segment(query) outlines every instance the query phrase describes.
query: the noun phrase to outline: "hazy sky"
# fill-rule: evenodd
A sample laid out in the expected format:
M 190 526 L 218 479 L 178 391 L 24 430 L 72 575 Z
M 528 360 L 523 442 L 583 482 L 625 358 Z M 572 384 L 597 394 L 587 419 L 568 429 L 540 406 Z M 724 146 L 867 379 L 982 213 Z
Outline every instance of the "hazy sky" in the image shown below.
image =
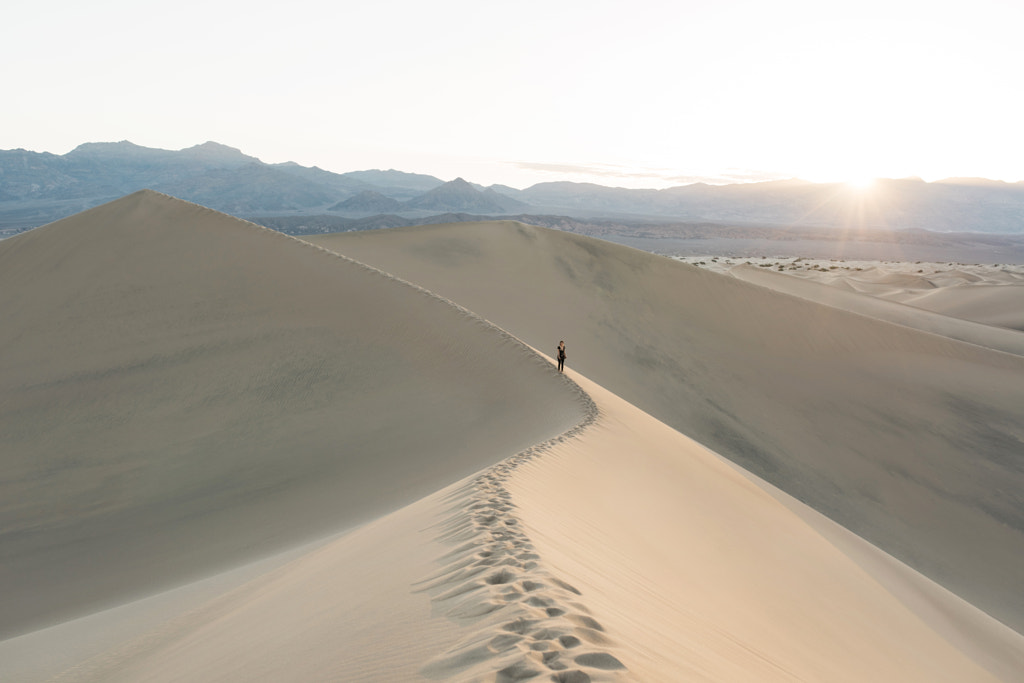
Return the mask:
M 155 5 L 116 0 L 16 0 L 5 8 L 0 33 L 4 101 L 0 109 L 0 149 L 23 148 L 62 154 L 83 142 L 128 140 L 145 146 L 176 150 L 214 139 L 269 163 L 291 161 L 335 171 L 388 168 L 522 187 L 546 180 L 567 179 L 633 187 L 665 187 L 702 179 L 718 182 L 785 177 L 831 180 L 918 175 L 928 180 L 954 176 L 979 176 L 1012 181 L 1024 180 L 1024 1 L 867 0 L 844 2 L 790 0 L 572 1 L 391 0 L 183 1 Z

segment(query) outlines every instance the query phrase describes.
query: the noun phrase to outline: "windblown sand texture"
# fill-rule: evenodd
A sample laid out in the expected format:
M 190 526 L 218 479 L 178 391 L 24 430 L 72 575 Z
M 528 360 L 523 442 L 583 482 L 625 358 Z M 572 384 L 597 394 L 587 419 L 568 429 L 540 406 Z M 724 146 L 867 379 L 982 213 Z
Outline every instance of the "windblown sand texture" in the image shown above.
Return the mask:
M 0 243 L 0 596 L 0 679 L 32 681 L 448 680 L 457 681 L 776 680 L 1013 681 L 1024 668 L 1024 638 L 970 603 L 999 602 L 1006 622 L 1021 617 L 1020 449 L 1024 359 L 826 307 L 616 245 L 513 223 L 472 224 L 323 237 L 316 246 L 148 190 Z M 873 532 L 960 597 L 713 451 L 760 472 L 876 543 Z M 559 338 L 568 341 L 567 374 L 522 341 L 551 356 Z

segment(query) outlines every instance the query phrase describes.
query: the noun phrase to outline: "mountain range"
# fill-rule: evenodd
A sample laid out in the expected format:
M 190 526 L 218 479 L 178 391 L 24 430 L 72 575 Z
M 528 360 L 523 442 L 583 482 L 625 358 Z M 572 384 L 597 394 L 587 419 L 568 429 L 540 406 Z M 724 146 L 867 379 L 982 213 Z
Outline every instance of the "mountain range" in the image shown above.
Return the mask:
M 0 234 L 9 234 L 54 221 L 146 187 L 240 217 L 267 224 L 310 221 L 336 227 L 355 221 L 385 216 L 369 223 L 408 224 L 432 218 L 441 212 L 480 216 L 548 214 L 591 220 L 612 219 L 654 222 L 683 221 L 745 226 L 807 227 L 847 230 L 900 230 L 1024 234 L 1024 184 L 978 179 L 951 179 L 928 183 L 918 179 L 879 179 L 868 191 L 843 184 L 789 180 L 716 186 L 699 183 L 660 190 L 618 188 L 586 183 L 546 182 L 521 190 L 501 185 L 486 187 L 458 178 L 448 183 L 432 176 L 392 170 L 371 170 L 337 173 L 293 163 L 267 164 L 236 149 L 212 141 L 177 151 L 148 148 L 124 141 L 82 144 L 64 155 L 18 150 L 0 150 Z

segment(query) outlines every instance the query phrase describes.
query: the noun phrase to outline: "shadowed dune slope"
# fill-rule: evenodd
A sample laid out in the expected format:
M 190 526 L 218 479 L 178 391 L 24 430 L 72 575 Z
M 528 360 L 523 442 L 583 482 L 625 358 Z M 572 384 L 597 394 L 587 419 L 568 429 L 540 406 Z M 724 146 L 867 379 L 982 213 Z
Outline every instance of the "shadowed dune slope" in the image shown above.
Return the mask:
M 585 237 L 508 222 L 489 222 L 339 234 L 313 238 L 316 243 L 386 270 L 454 300 L 551 355 L 559 338 L 567 341 L 569 365 L 640 408 L 792 494 L 1017 629 L 1024 632 L 1024 442 L 1024 359 L 785 295 L 647 253 Z
M 0 638 L 152 592 L 311 538 L 368 521 L 577 423 L 584 412 L 577 393 L 523 344 L 431 294 L 312 245 L 165 195 L 144 191 L 0 243 L 0 596 Z

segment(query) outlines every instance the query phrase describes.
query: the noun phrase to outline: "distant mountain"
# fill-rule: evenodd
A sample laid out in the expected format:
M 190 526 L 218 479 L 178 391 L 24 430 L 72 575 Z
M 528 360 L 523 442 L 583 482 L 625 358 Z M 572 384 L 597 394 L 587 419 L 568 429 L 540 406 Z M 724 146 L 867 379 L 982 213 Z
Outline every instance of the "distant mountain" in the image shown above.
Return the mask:
M 321 184 L 309 182 L 262 163 L 255 163 L 233 169 L 213 169 L 174 181 L 174 192 L 158 190 L 235 216 L 256 211 L 301 211 L 310 207 L 323 206 L 337 198 L 338 193 Z
M 375 187 L 377 191 L 386 196 L 403 200 L 413 198 L 438 187 L 444 182 L 433 176 L 405 172 L 394 170 L 365 170 L 345 173 L 341 176 Z
M 176 151 L 148 148 L 125 141 L 113 143 L 86 143 L 63 155 L 17 150 L 0 151 L 0 233 L 44 224 L 142 189 L 152 189 L 238 216 L 266 213 L 320 212 L 368 190 L 396 200 L 410 199 L 444 183 L 430 176 L 388 171 L 373 171 L 339 174 L 291 163 L 266 164 L 231 147 L 211 142 Z M 361 177 L 387 182 L 390 186 L 382 187 L 365 182 Z
M 484 189 L 481 193 L 486 200 L 501 207 L 501 210 L 506 212 L 511 211 L 526 211 L 532 208 L 530 204 L 515 199 L 490 187 Z
M 1024 184 L 965 178 L 928 183 L 916 178 L 877 181 L 868 192 L 840 184 L 824 184 L 793 180 L 715 186 L 699 183 L 660 190 L 615 188 L 589 183 L 555 182 L 537 184 L 523 190 L 497 185 L 485 188 L 460 178 L 447 183 L 432 176 L 392 170 L 364 170 L 341 174 L 293 163 L 267 164 L 234 148 L 211 141 L 178 151 L 147 148 L 123 141 L 83 144 L 64 155 L 15 150 L 0 151 L 0 236 L 50 222 L 142 189 L 152 189 L 238 216 L 328 216 L 364 219 L 376 214 L 402 216 L 419 220 L 432 214 L 503 215 L 559 215 L 587 220 L 664 220 L 750 226 L 819 227 L 849 231 L 883 229 L 1024 234 Z
M 982 178 L 965 177 L 959 178 L 951 178 L 935 181 L 936 184 L 949 185 L 968 185 L 989 187 L 996 188 L 1004 188 L 1011 184 L 1001 181 Z M 1023 183 L 1017 183 L 1018 186 Z
M 799 180 L 788 180 L 716 186 L 700 183 L 661 190 L 633 190 L 582 183 L 543 183 L 525 189 L 517 196 L 540 210 L 588 217 L 617 215 L 662 217 L 685 221 L 708 221 L 717 223 L 788 226 L 816 226 L 843 229 L 920 229 L 943 232 L 1024 233 L 1024 183 L 1007 183 L 952 180 L 932 183 L 914 179 L 877 180 L 871 188 L 864 190 L 840 183 L 815 183 Z
M 341 212 L 370 214 L 377 213 L 391 213 L 403 210 L 404 204 L 400 201 L 384 195 L 374 190 L 365 190 L 356 195 L 332 206 L 328 210 Z
M 489 189 L 480 192 L 462 178 L 457 178 L 405 203 L 406 208 L 434 211 L 457 212 L 495 213 L 522 211 L 530 206 Z
M 531 207 L 490 189 L 477 189 L 462 179 L 446 183 L 435 177 L 392 170 L 369 170 L 339 174 L 293 163 L 267 164 L 234 148 L 212 142 L 177 151 L 148 148 L 125 141 L 113 143 L 86 143 L 63 155 L 14 150 L 0 152 L 0 230 L 34 227 L 142 189 L 152 189 L 237 216 L 301 214 L 322 214 L 335 211 L 344 216 L 364 217 L 372 214 L 411 213 L 422 217 L 425 212 L 472 212 L 478 214 L 520 212 Z
M 517 200 L 523 191 L 521 190 L 504 185 L 498 184 L 493 184 L 487 188 L 497 193 Z
M 603 186 L 591 183 L 579 183 L 562 181 L 536 184 L 522 191 L 517 198 L 536 206 L 576 212 L 582 211 L 591 215 L 603 213 L 630 214 L 640 214 L 661 213 L 661 206 L 658 200 L 659 194 L 658 190 L 636 190 Z
M 367 190 L 334 205 L 327 209 L 345 214 L 366 216 L 372 214 L 439 212 L 489 214 L 507 213 L 520 211 L 530 208 L 528 205 L 500 194 L 490 189 L 479 190 L 463 179 L 458 178 L 450 182 L 442 184 L 412 199 L 402 202 L 373 190 Z
M 176 165 L 185 167 L 197 165 L 209 167 L 235 167 L 257 162 L 256 158 L 243 154 L 240 150 L 214 142 L 208 142 L 178 151 L 172 151 L 143 147 L 127 141 L 115 142 L 83 143 L 67 154 L 67 158 L 73 160 L 91 160 L 105 163 L 114 160 L 138 169 L 153 168 L 159 165 Z
M 342 196 L 346 196 L 370 190 L 373 186 L 345 174 L 339 174 L 323 170 L 317 167 L 305 167 L 293 162 L 272 165 L 272 167 L 297 178 L 328 188 Z
M 96 204 L 142 189 L 153 189 L 229 212 L 236 208 L 249 206 L 285 210 L 336 199 L 327 187 L 322 187 L 268 165 L 233 148 L 211 142 L 178 151 L 145 148 L 126 141 L 115 143 L 86 143 L 62 156 L 18 150 L 0 152 L 0 202 L 90 199 Z

